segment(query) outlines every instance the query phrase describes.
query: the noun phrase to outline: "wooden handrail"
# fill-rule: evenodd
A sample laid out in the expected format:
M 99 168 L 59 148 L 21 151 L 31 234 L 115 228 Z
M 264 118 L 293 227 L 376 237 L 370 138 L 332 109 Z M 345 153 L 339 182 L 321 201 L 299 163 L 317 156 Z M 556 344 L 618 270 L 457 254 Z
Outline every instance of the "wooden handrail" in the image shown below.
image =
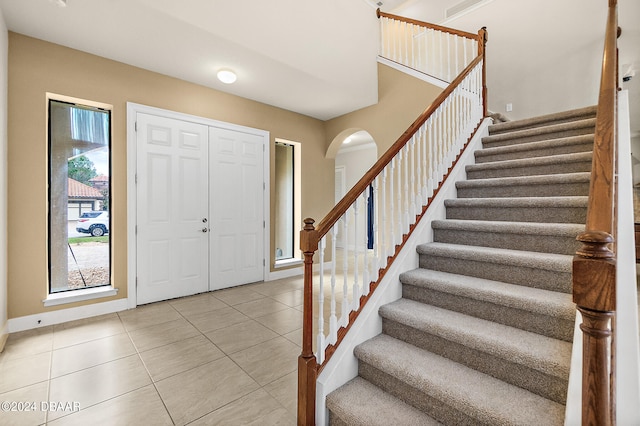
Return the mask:
M 471 33 L 426 22 L 383 12 L 378 8 L 376 13 L 378 18 L 384 17 L 403 22 L 447 33 L 470 39 L 476 39 L 478 38 L 476 34 Z
M 473 69 L 483 58 L 478 55 L 465 69 L 432 103 L 410 126 L 382 156 L 377 161 L 365 174 L 322 220 L 315 229 L 318 239 L 322 238 L 331 229 L 358 197 L 373 181 L 392 160 L 411 138 L 414 134 L 438 108 Z M 302 247 L 303 252 L 306 250 Z
M 615 388 L 613 355 L 615 351 L 615 341 L 612 336 L 615 322 L 616 298 L 616 256 L 615 251 L 616 199 L 617 103 L 618 77 L 617 42 L 619 31 L 617 24 L 617 0 L 609 0 L 599 96 L 597 109 L 591 177 L 585 231 L 576 238 L 583 244 L 573 259 L 573 299 L 582 315 L 583 349 L 582 396 L 582 425 L 615 425 Z

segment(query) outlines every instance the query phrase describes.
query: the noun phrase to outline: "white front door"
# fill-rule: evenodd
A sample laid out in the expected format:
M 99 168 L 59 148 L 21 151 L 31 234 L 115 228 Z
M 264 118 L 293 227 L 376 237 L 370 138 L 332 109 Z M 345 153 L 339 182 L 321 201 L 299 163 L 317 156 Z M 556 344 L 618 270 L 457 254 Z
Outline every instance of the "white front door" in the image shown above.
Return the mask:
M 209 133 L 211 198 L 210 199 L 211 225 L 211 268 L 210 289 L 213 290 L 253 282 L 264 280 L 264 248 L 265 218 L 263 201 L 265 188 L 264 175 L 264 161 L 266 138 L 262 135 L 215 127 L 211 127 Z
M 136 235 L 137 253 L 137 304 L 143 304 L 207 291 L 209 274 L 208 161 L 208 127 L 202 124 L 137 113 L 137 231 Z

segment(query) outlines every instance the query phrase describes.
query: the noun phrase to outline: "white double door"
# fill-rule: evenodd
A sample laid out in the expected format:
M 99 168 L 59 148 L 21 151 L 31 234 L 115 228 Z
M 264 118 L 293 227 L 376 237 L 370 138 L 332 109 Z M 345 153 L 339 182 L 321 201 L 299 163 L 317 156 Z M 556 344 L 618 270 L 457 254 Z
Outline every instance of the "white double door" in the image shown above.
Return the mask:
M 137 213 L 136 247 L 137 305 L 200 293 L 264 279 L 264 243 L 265 225 L 264 202 L 264 158 L 267 139 L 263 133 L 213 126 L 137 112 L 136 123 L 137 176 L 136 191 Z

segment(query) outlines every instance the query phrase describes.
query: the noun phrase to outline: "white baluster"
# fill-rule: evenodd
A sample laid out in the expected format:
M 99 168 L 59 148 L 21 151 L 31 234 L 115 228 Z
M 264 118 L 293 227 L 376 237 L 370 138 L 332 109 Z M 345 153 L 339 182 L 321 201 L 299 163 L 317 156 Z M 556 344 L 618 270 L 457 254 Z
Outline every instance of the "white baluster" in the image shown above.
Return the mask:
M 455 74 L 456 76 L 460 74 L 461 70 L 459 67 L 459 49 L 460 37 L 456 35 L 454 37 L 455 57 Z
M 331 270 L 331 291 L 330 308 L 329 331 L 329 336 L 328 343 L 332 345 L 337 342 L 337 338 L 338 324 L 336 312 L 336 267 L 337 261 L 336 252 L 338 229 L 338 223 L 336 223 L 331 230 L 332 257 Z
M 389 216 L 391 233 L 387 255 L 392 257 L 394 249 L 393 247 L 395 244 L 396 240 L 395 231 L 396 229 L 395 222 L 396 219 L 395 210 L 394 186 L 395 186 L 394 174 L 396 163 L 397 156 L 394 156 L 391 162 L 390 179 L 389 203 L 390 201 L 390 212 Z
M 415 146 L 414 161 L 416 169 L 414 175 L 415 183 L 414 181 L 416 195 L 415 202 L 415 208 L 414 212 L 416 215 L 420 212 L 423 205 L 423 187 L 427 184 L 423 180 L 422 166 L 423 164 L 423 147 L 421 141 L 421 136 L 425 125 L 423 124 L 418 130 L 414 136 L 414 140 L 413 142 Z
M 434 191 L 434 179 L 435 171 L 434 173 L 435 143 L 435 115 L 432 115 L 429 120 L 429 137 L 428 142 L 429 156 L 428 179 L 427 188 L 428 186 L 427 195 L 427 199 L 433 195 Z
M 403 230 L 402 234 L 407 234 L 409 230 L 410 222 L 410 216 L 409 212 L 410 206 L 410 193 L 413 191 L 410 191 L 409 186 L 409 146 L 407 142 L 403 148 L 404 162 L 404 196 L 403 194 L 404 201 Z
M 405 47 L 404 45 L 405 55 L 405 61 L 404 63 L 408 66 L 410 66 L 409 53 L 409 47 L 410 41 L 409 36 L 410 38 L 410 33 L 408 29 L 408 23 L 404 23 L 403 28 L 403 32 L 404 38 L 403 36 Z
M 397 199 L 397 210 L 396 221 L 394 224 L 397 228 L 397 234 L 394 240 L 394 244 L 392 256 L 395 252 L 395 245 L 398 245 L 401 240 L 404 233 L 403 230 L 403 226 L 404 218 L 403 220 L 402 199 L 402 169 L 403 151 L 402 149 L 397 153 L 398 162 L 396 170 L 397 170 L 397 174 L 396 178 L 397 182 L 397 191 L 396 195 Z
M 429 169 L 428 171 L 427 148 L 427 131 L 429 127 L 430 119 L 428 119 L 425 123 L 420 130 L 419 144 L 421 147 L 421 155 L 420 159 L 421 169 L 421 196 L 420 211 L 422 211 L 422 208 L 428 204 L 428 177 Z
M 349 211 L 348 209 L 343 218 L 344 218 L 343 237 L 342 235 L 343 243 L 343 291 L 341 309 L 342 307 L 342 315 L 340 321 L 340 326 L 347 326 L 349 321 L 348 294 L 348 219 Z
M 444 64 L 446 53 L 445 55 L 444 46 L 444 34 L 441 32 L 439 32 L 439 50 L 440 58 L 439 56 L 440 68 L 440 72 L 439 77 L 443 80 L 445 80 Z
M 324 363 L 325 346 L 324 323 L 324 269 L 322 265 L 324 264 L 325 236 L 320 240 L 318 249 L 319 251 L 319 263 L 320 267 L 319 276 L 318 310 L 318 323 L 317 346 L 317 352 L 316 356 L 320 364 Z
M 370 222 L 374 222 L 373 211 L 369 204 L 373 202 L 371 195 L 371 191 L 370 187 L 367 187 L 364 193 L 365 219 L 364 246 L 363 276 L 362 295 L 368 295 L 371 280 L 369 252 L 369 230 L 373 228 Z
M 381 210 L 377 207 L 382 204 L 378 201 L 379 193 L 379 182 L 382 176 L 378 175 L 373 182 L 373 258 L 372 273 L 369 281 L 377 281 L 381 263 L 379 249 L 381 246 L 381 233 L 379 224 L 381 216 Z
M 448 33 L 446 33 L 446 41 L 447 46 L 446 50 L 447 66 L 447 82 L 451 82 L 452 81 L 451 72 L 451 62 L 452 64 L 451 55 L 452 57 L 451 52 L 450 41 L 451 35 Z
M 355 201 L 353 206 L 354 208 L 354 276 L 352 289 L 353 293 L 352 306 L 352 310 L 357 310 L 359 307 L 360 292 L 359 287 L 359 242 L 360 244 L 359 235 L 360 222 L 359 217 L 359 196 Z
M 388 166 L 383 169 L 382 176 L 382 183 L 380 191 L 379 213 L 380 229 L 380 249 L 378 255 L 378 270 L 382 269 L 386 267 L 386 258 L 387 254 L 386 247 L 387 221 L 387 204 L 386 200 L 387 186 L 387 174 Z

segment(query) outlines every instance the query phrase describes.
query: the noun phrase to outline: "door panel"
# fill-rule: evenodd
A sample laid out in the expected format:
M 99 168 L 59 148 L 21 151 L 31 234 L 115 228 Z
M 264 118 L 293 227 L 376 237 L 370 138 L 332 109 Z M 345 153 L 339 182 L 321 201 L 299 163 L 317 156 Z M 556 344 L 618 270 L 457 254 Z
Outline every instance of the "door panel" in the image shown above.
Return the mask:
M 142 304 L 208 291 L 208 244 L 208 226 L 202 220 L 208 217 L 208 126 L 139 113 L 137 113 L 137 251 L 138 255 L 137 274 L 137 303 Z
M 212 223 L 211 230 L 211 268 L 210 289 L 217 289 L 264 280 L 264 181 L 263 158 L 266 144 L 264 136 L 214 127 L 210 130 L 210 184 L 211 192 L 210 207 Z

